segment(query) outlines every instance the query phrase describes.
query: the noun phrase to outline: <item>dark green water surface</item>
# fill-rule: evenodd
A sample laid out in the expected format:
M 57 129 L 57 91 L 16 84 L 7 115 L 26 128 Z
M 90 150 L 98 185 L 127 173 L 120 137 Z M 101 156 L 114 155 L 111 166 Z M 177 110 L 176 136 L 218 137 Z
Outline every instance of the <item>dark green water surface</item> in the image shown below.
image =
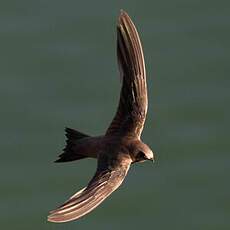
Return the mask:
M 111 1 L 34 0 L 10 1 L 2 0 L 0 4 L 0 125 L 1 183 L 0 228 L 10 230 L 98 229 L 103 230 L 111 229 L 202 230 L 230 230 L 230 155 L 229 151 L 230 81 L 230 54 L 230 26 L 229 1 L 199 0 Z M 52 164 L 64 145 L 64 127 L 68 126 L 92 135 L 99 135 L 105 131 L 115 112 L 118 102 L 120 86 L 116 61 L 116 32 L 115 27 L 120 8 L 127 10 L 140 32 L 144 48 L 148 78 L 149 98 L 149 111 L 142 139 L 151 146 L 156 153 L 156 164 L 146 163 L 133 166 L 122 187 L 93 212 L 76 222 L 61 224 L 47 223 L 46 217 L 49 210 L 53 209 L 86 184 L 93 174 L 97 163 L 91 159 L 68 164 Z

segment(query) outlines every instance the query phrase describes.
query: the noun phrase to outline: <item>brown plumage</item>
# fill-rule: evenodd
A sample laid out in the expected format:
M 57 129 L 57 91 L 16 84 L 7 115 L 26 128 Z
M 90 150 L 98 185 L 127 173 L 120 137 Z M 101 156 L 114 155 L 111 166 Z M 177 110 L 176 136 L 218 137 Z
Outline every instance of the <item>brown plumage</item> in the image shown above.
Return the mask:
M 122 86 L 119 104 L 116 114 L 105 135 L 102 136 L 92 137 L 72 129 L 66 128 L 66 132 L 67 142 L 64 151 L 56 162 L 64 162 L 82 159 L 87 157 L 96 158 L 98 162 L 96 173 L 87 186 L 74 195 L 65 203 L 55 210 L 50 212 L 48 220 L 52 222 L 65 222 L 77 219 L 88 213 L 95 208 L 114 191 L 121 185 L 128 171 L 131 164 L 135 162 L 141 162 L 147 160 L 153 160 L 153 153 L 149 147 L 140 140 L 141 133 L 143 129 L 147 111 L 148 100 L 147 99 L 147 87 L 144 58 L 140 40 L 136 28 L 126 12 L 121 11 L 118 22 L 117 29 L 117 52 L 119 69 L 122 80 Z

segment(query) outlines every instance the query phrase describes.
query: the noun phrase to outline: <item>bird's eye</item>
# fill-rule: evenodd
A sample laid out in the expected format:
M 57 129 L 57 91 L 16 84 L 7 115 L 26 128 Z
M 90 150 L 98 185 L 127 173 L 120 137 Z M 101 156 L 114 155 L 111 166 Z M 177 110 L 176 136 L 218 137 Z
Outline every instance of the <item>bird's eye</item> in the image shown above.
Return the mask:
M 144 153 L 140 151 L 137 155 L 137 158 L 140 159 L 145 159 L 146 157 Z

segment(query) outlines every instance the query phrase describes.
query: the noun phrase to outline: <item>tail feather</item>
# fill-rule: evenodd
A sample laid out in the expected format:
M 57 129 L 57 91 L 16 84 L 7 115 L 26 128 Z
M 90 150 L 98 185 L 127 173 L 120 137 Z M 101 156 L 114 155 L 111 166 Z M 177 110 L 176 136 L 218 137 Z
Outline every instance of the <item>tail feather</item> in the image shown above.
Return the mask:
M 65 148 L 63 149 L 63 153 L 59 155 L 59 160 L 58 158 L 55 162 L 59 163 L 60 162 L 67 162 L 82 159 L 87 157 L 85 156 L 74 152 L 74 148 L 76 145 L 77 140 L 83 139 L 84 138 L 89 137 L 89 136 L 76 130 L 70 128 L 66 128 L 65 130 L 66 132 L 65 136 L 67 137 L 66 144 Z
M 65 134 L 68 139 L 66 140 L 71 140 L 75 139 L 73 140 L 79 139 L 86 138 L 84 137 L 89 137 L 89 136 L 76 130 L 69 128 L 65 128 L 66 134 Z

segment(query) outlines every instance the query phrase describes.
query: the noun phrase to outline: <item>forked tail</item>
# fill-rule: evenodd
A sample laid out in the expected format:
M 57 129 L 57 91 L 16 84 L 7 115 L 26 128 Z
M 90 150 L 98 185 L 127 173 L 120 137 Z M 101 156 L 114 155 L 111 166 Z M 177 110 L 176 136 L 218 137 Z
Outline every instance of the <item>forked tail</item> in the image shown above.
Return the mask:
M 67 136 L 66 145 L 64 149 L 63 148 L 63 153 L 59 155 L 59 159 L 54 162 L 67 162 L 81 159 L 86 158 L 86 156 L 76 153 L 74 150 L 76 146 L 77 140 L 83 139 L 84 138 L 89 137 L 89 136 L 78 131 L 70 128 L 67 128 L 65 129 L 66 133 L 66 138 Z

